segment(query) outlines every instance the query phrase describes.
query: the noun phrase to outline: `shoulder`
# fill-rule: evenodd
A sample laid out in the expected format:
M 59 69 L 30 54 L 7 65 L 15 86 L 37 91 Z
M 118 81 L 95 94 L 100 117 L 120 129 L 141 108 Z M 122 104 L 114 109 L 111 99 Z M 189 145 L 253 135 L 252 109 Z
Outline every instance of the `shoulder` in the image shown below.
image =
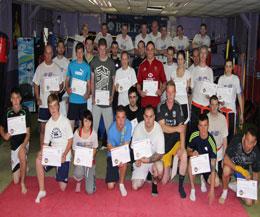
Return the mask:
M 192 133 L 189 139 L 189 142 L 191 142 L 195 139 L 199 137 L 199 131 L 196 131 Z

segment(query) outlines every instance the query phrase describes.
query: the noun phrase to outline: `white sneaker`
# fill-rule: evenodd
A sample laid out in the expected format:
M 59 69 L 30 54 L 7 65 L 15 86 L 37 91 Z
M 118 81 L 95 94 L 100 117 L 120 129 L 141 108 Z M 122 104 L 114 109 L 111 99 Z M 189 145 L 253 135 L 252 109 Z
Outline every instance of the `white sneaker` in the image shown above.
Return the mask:
M 35 203 L 40 203 L 40 200 L 46 196 L 46 191 L 39 191 L 39 192 L 35 200 Z
M 224 204 L 227 197 L 228 191 L 226 188 L 224 191 L 223 189 L 223 191 L 220 198 L 219 197 L 219 202 L 220 204 Z
M 230 182 L 228 185 L 229 190 L 230 189 L 236 193 L 237 191 L 237 182 Z
M 192 201 L 196 201 L 195 189 L 191 189 L 190 196 L 190 200 Z
M 203 192 L 203 193 L 207 192 L 207 188 L 206 183 L 202 175 L 201 176 L 201 192 Z
M 123 197 L 127 196 L 127 192 L 125 187 L 124 184 L 119 184 L 119 186 L 120 192 Z

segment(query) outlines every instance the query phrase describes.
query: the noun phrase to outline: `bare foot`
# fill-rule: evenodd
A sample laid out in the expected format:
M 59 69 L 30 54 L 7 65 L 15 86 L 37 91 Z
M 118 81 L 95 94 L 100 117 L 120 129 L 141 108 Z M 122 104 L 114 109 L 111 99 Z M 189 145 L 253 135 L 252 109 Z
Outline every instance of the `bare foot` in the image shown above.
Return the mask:
M 81 182 L 77 182 L 75 192 L 78 193 L 81 191 Z
M 27 193 L 27 189 L 24 183 L 21 183 L 21 192 L 22 194 L 26 194 Z

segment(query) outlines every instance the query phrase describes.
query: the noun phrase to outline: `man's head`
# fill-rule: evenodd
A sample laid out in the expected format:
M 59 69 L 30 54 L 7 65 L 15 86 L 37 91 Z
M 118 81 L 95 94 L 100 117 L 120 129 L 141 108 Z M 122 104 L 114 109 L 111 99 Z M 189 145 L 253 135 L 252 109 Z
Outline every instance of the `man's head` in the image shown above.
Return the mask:
M 128 90 L 128 97 L 130 106 L 135 107 L 137 104 L 138 97 L 137 88 L 133 86 Z
M 154 108 L 150 105 L 146 106 L 144 110 L 144 114 L 143 116 L 144 118 L 145 128 L 150 129 L 152 129 L 154 125 L 155 117 L 155 112 Z
M 122 67 L 127 68 L 129 64 L 129 56 L 127 52 L 128 51 L 122 51 L 121 56 L 121 63 Z
M 12 89 L 10 95 L 10 100 L 12 104 L 12 107 L 15 108 L 19 108 L 21 104 L 22 98 L 21 92 L 19 88 L 17 87 L 16 87 Z
M 169 80 L 166 85 L 166 92 L 167 102 L 172 103 L 174 102 L 176 93 L 176 86 L 173 80 Z
M 147 33 L 147 24 L 143 23 L 142 25 L 141 23 L 140 32 L 144 35 L 148 34 Z
M 108 32 L 108 27 L 106 23 L 102 23 L 101 28 L 101 32 L 104 37 Z
M 65 52 L 65 45 L 63 40 L 59 40 L 57 43 L 57 47 L 56 50 L 57 48 L 57 53 L 59 56 L 63 56 Z
M 199 118 L 198 127 L 200 133 L 200 137 L 204 139 L 208 137 L 208 133 L 209 123 L 208 116 L 205 114 L 200 114 Z
M 47 99 L 48 104 L 48 108 L 50 113 L 52 117 L 57 117 L 59 114 L 59 99 L 57 95 L 53 93 L 49 95 Z
M 199 65 L 200 58 L 199 55 L 199 49 L 198 48 L 194 48 L 192 52 L 192 56 L 193 62 L 195 66 Z
M 205 36 L 207 32 L 207 25 L 204 23 L 203 22 L 200 26 L 200 34 L 203 36 Z
M 149 41 L 146 46 L 146 55 L 148 60 L 152 60 L 154 58 L 155 54 L 155 46 L 153 42 L 151 41 Z
M 75 48 L 77 60 L 78 60 L 82 61 L 84 56 L 84 44 L 81 42 L 77 43 L 77 44 Z
M 113 41 L 111 45 L 111 50 L 112 56 L 117 56 L 118 54 L 118 47 L 119 49 L 118 42 L 117 41 Z
M 200 47 L 199 51 L 200 51 L 199 55 L 200 61 L 200 63 L 206 63 L 208 52 L 208 47 L 205 45 L 204 45 Z
M 243 138 L 242 139 L 242 143 L 243 149 L 245 153 L 249 153 L 253 150 L 257 143 L 257 130 L 255 128 L 251 127 L 252 128 L 248 128 L 244 134 Z
M 107 43 L 105 39 L 103 38 L 101 38 L 98 42 L 98 51 L 99 55 L 101 58 L 105 58 L 107 54 L 106 51 L 107 53 Z
M 89 24 L 83 24 L 83 25 L 81 29 L 81 33 L 85 38 L 87 36 L 89 32 L 88 25 Z
M 125 106 L 119 105 L 116 109 L 116 118 L 115 116 L 117 128 L 121 130 L 122 129 L 124 128 L 126 119 L 126 113 L 124 107 Z
M 161 26 L 160 30 L 161 34 L 161 37 L 164 38 L 167 36 L 167 27 L 165 26 Z
M 138 52 L 140 56 L 146 55 L 145 54 L 145 42 L 142 40 L 138 42 Z
M 181 37 L 182 35 L 183 37 L 183 26 L 182 25 L 178 25 L 177 28 L 177 36 Z
M 52 63 L 53 51 L 52 46 L 50 45 L 46 45 L 44 51 L 44 59 L 46 64 L 51 64 Z
M 179 50 L 177 53 L 177 62 L 179 66 L 183 66 L 185 63 L 185 59 L 186 59 L 185 55 L 185 51 L 183 50 Z
M 173 63 L 174 59 L 175 50 L 174 47 L 170 46 L 167 48 L 167 63 Z
M 216 95 L 212 95 L 214 96 L 211 96 L 209 100 L 210 104 L 210 113 L 217 115 L 216 114 L 218 113 L 219 103 L 218 97 Z
M 89 36 L 88 36 L 85 41 L 85 46 L 87 54 L 88 53 L 92 53 L 94 48 L 94 44 L 93 39 Z
M 152 33 L 157 34 L 159 26 L 158 23 L 157 19 L 156 21 L 155 19 L 152 23 L 151 27 Z
M 128 32 L 128 26 L 125 24 L 123 24 L 121 28 L 122 35 L 126 36 Z
M 225 73 L 230 74 L 232 74 L 233 70 L 233 64 L 232 60 L 228 59 L 225 64 Z

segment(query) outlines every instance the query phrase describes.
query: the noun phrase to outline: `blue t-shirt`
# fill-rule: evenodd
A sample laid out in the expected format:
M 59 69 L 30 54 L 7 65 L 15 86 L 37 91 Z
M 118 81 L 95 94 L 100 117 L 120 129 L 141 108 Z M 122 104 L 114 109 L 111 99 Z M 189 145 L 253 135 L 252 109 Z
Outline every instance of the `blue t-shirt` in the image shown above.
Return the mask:
M 91 70 L 89 64 L 84 61 L 82 63 L 78 63 L 77 60 L 72 60 L 74 61 L 71 61 L 68 67 L 67 75 L 70 79 L 70 84 L 71 86 L 72 78 L 75 78 L 81 80 L 86 81 L 90 80 L 91 72 Z M 87 100 L 82 96 L 77 94 L 71 93 L 69 97 L 69 102 L 71 103 L 80 104 L 87 103 Z
M 127 119 L 126 119 L 124 128 L 122 132 L 118 131 L 118 130 L 116 126 L 116 122 L 114 121 L 111 125 L 108 132 L 108 144 L 110 144 L 114 147 L 120 146 L 122 144 L 126 143 L 130 143 L 131 139 L 132 126 L 130 121 Z M 109 158 L 111 155 L 111 153 L 109 151 L 107 155 Z

